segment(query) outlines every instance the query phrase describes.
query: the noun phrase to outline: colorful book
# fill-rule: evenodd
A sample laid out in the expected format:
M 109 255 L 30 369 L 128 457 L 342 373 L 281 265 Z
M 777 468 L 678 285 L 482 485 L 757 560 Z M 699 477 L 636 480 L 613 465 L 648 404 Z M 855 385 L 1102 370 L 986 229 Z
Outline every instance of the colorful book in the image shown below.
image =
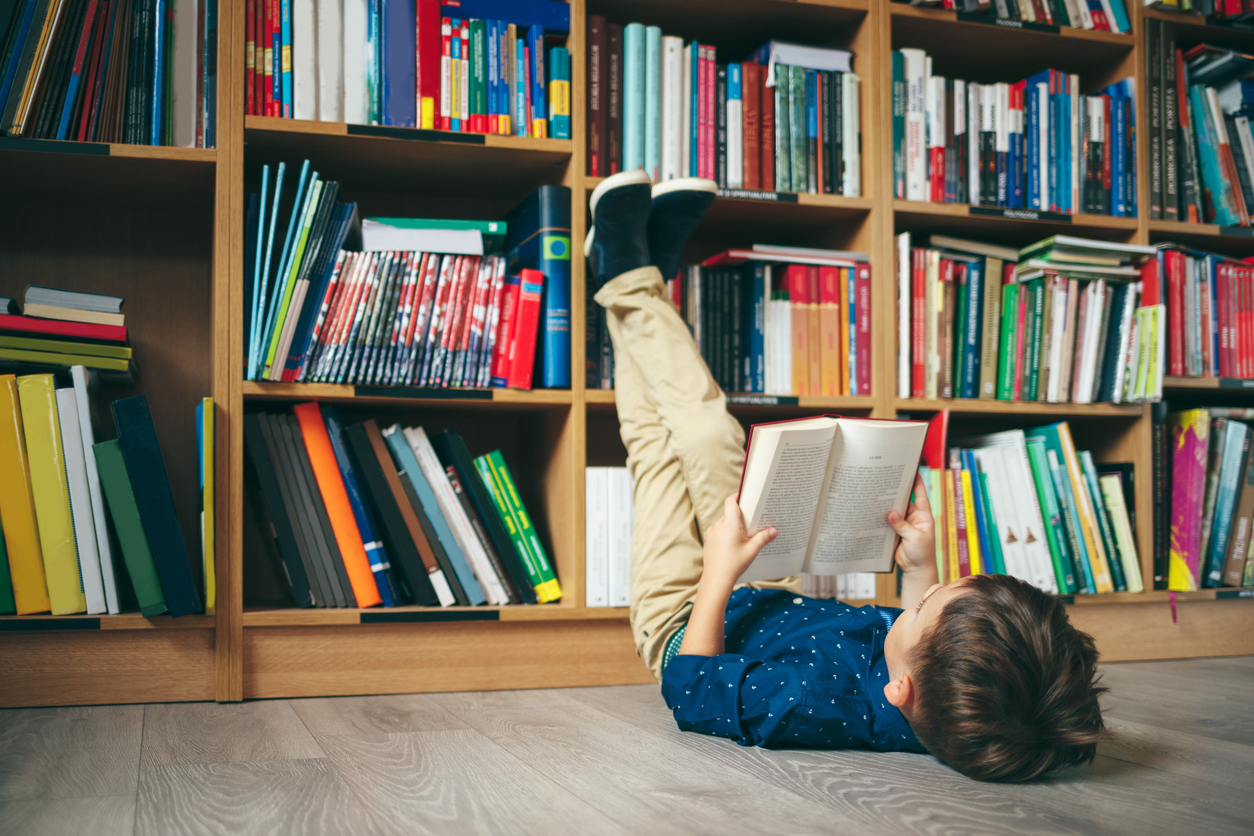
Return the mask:
M 1210 413 L 1203 408 L 1170 414 L 1169 421 L 1173 454 L 1171 462 L 1170 539 L 1168 590 L 1185 591 L 1199 588 L 1201 509 L 1206 474 L 1208 438 L 1210 426 Z
M 2 527 L 17 614 L 29 614 L 49 611 L 50 604 L 37 523 L 31 476 L 31 465 L 27 451 L 17 379 L 14 375 L 0 375 L 0 468 L 8 477 L 0 481 L 0 523 Z
M 116 439 L 94 444 L 93 457 L 97 465 L 102 493 L 106 501 L 118 542 L 142 615 L 150 617 L 166 612 L 167 605 L 119 444 Z

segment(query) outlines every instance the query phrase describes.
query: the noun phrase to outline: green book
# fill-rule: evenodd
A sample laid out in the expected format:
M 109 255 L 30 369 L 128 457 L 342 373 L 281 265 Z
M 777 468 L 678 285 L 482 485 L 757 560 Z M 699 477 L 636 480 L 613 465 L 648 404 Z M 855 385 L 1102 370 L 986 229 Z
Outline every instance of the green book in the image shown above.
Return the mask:
M 534 560 L 518 524 L 511 513 L 505 497 L 492 472 L 492 468 L 487 456 L 478 456 L 473 461 L 476 471 L 492 499 L 493 505 L 528 576 L 528 582 L 535 586 L 534 580 L 538 575 L 538 571 L 534 565 Z
M 1116 591 L 1127 591 L 1127 586 L 1119 551 L 1117 547 L 1113 528 L 1111 524 L 1090 450 L 1082 450 L 1077 453 L 1085 483 L 1091 500 L 1097 522 L 1097 526 L 1108 560 L 1112 582 Z
M 457 232 L 471 232 L 478 231 L 482 237 L 484 253 L 498 252 L 505 242 L 508 230 L 507 221 L 487 221 L 421 218 L 370 217 L 362 220 L 363 230 L 372 225 L 402 230 Z
M 1073 595 L 1077 590 L 1073 568 L 1074 564 L 1069 549 L 1061 510 L 1059 506 L 1046 454 L 1046 449 L 1043 439 L 1027 439 L 1027 449 L 1034 482 L 1045 519 L 1045 533 L 1060 593 Z
M 502 456 L 498 450 L 486 455 L 496 489 L 501 492 L 503 499 L 522 535 L 530 559 L 525 565 L 536 592 L 537 600 L 542 603 L 558 600 L 561 596 L 561 588 L 555 573 L 518 493 L 516 485 Z
M 953 397 L 961 397 L 963 374 L 962 358 L 966 339 L 967 313 L 969 302 L 969 276 L 971 265 L 960 259 L 955 259 L 954 272 L 956 284 L 952 355 L 953 382 L 951 390 Z
M 806 93 L 806 71 L 803 67 L 792 66 L 788 68 L 789 144 L 789 152 L 791 175 L 791 191 L 798 192 L 806 191 L 808 182 L 808 151 Z
M 989 534 L 989 563 L 991 563 L 992 572 L 998 574 L 1006 574 L 1004 558 L 999 534 L 1000 530 L 997 525 L 989 492 L 988 479 L 986 472 L 976 470 L 976 474 L 981 488 L 981 501 L 983 506 Z
M 306 195 L 302 210 L 303 219 L 299 230 L 295 252 L 291 259 L 285 280 L 285 286 L 271 336 L 265 363 L 265 373 L 269 373 L 275 361 L 275 357 L 285 324 L 288 310 L 299 273 L 313 218 L 317 210 L 325 181 L 316 179 Z
M 778 63 L 775 68 L 774 102 L 775 122 L 775 191 L 780 192 L 793 192 L 791 174 L 790 154 L 791 142 L 790 127 L 789 90 L 790 86 L 788 67 Z
M 131 347 L 82 342 L 76 342 L 5 335 L 0 335 L 0 348 L 8 348 L 53 353 L 72 354 L 128 360 L 132 357 L 133 351 Z
M 486 21 L 472 18 L 469 22 L 470 58 L 469 100 L 471 120 L 470 130 L 476 133 L 486 133 L 487 115 L 487 94 L 486 75 L 487 63 L 486 40 Z
M 15 600 L 10 573 L 6 546 L 2 530 L 0 528 L 0 615 L 12 614 L 16 612 Z
M 63 366 L 82 365 L 88 367 L 127 374 L 131 372 L 130 360 L 124 359 L 77 354 L 73 354 L 0 347 L 0 359 L 15 362 L 45 364 Z
M 997 400 L 1013 400 L 1013 389 L 1016 354 L 1015 350 L 1016 344 L 1018 304 L 1020 289 L 1019 284 L 1006 284 L 1003 288 L 1002 311 L 998 367 Z
M 1043 315 L 1044 311 L 1044 282 L 1038 280 L 1031 284 L 1031 296 L 1029 300 L 1028 317 L 1029 326 L 1025 342 L 1024 377 L 1022 400 L 1029 401 L 1036 401 L 1038 392 L 1041 352 Z
M 118 441 L 112 440 L 97 443 L 93 446 L 102 490 L 116 531 L 123 556 L 143 615 L 149 617 L 166 612 L 167 604 L 156 571 L 155 566 Z

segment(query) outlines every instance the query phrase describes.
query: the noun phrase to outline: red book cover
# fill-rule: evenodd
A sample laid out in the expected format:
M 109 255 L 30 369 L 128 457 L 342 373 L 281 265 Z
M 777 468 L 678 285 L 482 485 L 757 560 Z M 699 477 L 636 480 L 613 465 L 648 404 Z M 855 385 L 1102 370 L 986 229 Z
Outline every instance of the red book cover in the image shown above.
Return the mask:
M 504 279 L 500 303 L 500 312 L 497 322 L 497 330 L 491 365 L 491 386 L 499 388 L 507 386 L 510 372 L 510 361 L 514 330 L 516 323 L 521 285 L 519 276 L 508 276 Z
M 465 256 L 459 259 L 455 274 L 456 278 L 449 293 L 440 334 L 440 348 L 436 356 L 442 359 L 441 366 L 432 372 L 431 385 L 447 385 L 453 357 L 460 336 L 461 326 L 466 307 L 465 300 L 470 285 L 477 270 L 478 256 Z
M 1168 249 L 1163 252 L 1164 268 L 1167 286 L 1167 306 L 1168 328 L 1170 336 L 1167 355 L 1167 374 L 1178 376 L 1184 374 L 1183 315 L 1184 304 L 1185 262 L 1185 255 L 1177 250 Z
M 1150 258 L 1140 268 L 1142 287 L 1140 306 L 1150 306 L 1160 304 L 1162 300 L 1161 289 L 1161 261 L 1156 258 Z
M 482 333 L 482 298 L 485 286 L 491 289 L 489 280 L 491 268 L 489 261 L 480 260 L 476 266 L 466 294 L 460 330 L 455 346 L 453 369 L 453 375 L 449 381 L 449 385 L 454 386 L 466 385 L 467 360 L 475 333 Z
M 808 386 L 803 394 L 819 395 L 822 377 L 822 336 L 820 324 L 820 314 L 821 284 L 818 266 L 805 266 L 806 282 L 806 310 L 808 337 L 807 346 L 807 359 L 808 367 L 807 378 Z
M 538 270 L 524 269 L 520 271 L 520 288 L 515 327 L 511 338 L 510 367 L 508 383 L 510 388 L 531 389 L 535 355 L 535 350 L 544 278 L 544 274 Z
M 1228 360 L 1228 376 L 1237 377 L 1243 376 L 1243 346 L 1241 342 L 1242 330 L 1240 326 L 1239 300 L 1249 268 L 1242 266 L 1233 270 L 1228 283 L 1226 312 L 1228 347 L 1226 352 Z
M 256 13 L 255 9 L 257 0 L 246 0 L 245 8 L 245 114 L 250 115 L 254 114 L 255 80 Z
M 1233 275 L 1239 268 L 1228 262 L 1221 262 L 1217 267 L 1215 281 L 1216 319 L 1215 328 L 1218 344 L 1218 369 L 1220 377 L 1231 377 L 1230 359 L 1229 314 L 1229 290 Z
M 745 62 L 741 64 L 742 72 L 742 128 L 743 160 L 743 185 L 746 190 L 761 190 L 761 154 L 759 134 L 760 122 L 761 83 L 760 79 L 762 66 L 754 62 Z
M 912 261 L 911 340 L 912 347 L 911 356 L 911 398 L 925 398 L 926 342 L 925 322 L 926 314 L 926 250 L 922 248 L 914 248 L 911 252 Z
M 866 396 L 871 394 L 872 351 L 871 346 L 871 267 L 869 263 L 859 263 L 855 268 L 857 334 L 856 341 L 857 363 L 857 390 L 850 394 Z
M 1254 270 L 1244 268 L 1238 290 L 1240 309 L 1240 318 L 1237 325 L 1238 361 L 1236 370 L 1239 376 L 1245 378 L 1254 377 Z
M 268 64 L 268 68 L 271 72 L 267 86 L 267 95 L 268 115 L 281 118 L 283 104 L 281 94 L 277 98 L 274 94 L 274 88 L 275 78 L 273 72 L 273 63 L 276 57 L 281 61 L 279 54 L 281 50 L 281 0 L 270 0 L 270 7 L 268 25 L 269 41 L 272 47 L 272 60 Z
M 1109 191 L 1112 187 L 1112 153 L 1113 147 L 1112 140 L 1111 97 L 1107 95 L 1101 95 L 1103 109 L 1102 164 L 1102 188 Z
M 619 173 L 622 164 L 623 47 L 622 26 L 615 23 L 606 23 L 606 30 L 606 142 L 606 151 L 608 159 L 608 170 L 601 175 Z
M 765 86 L 765 68 L 758 64 L 757 76 L 760 117 L 759 141 L 760 145 L 759 170 L 762 191 L 775 191 L 775 122 L 773 90 L 768 90 Z
M 417 127 L 424 129 L 435 129 L 441 93 L 442 23 L 440 0 L 416 0 L 415 17 L 415 75 L 417 95 Z
M 471 311 L 471 319 L 468 331 L 469 336 L 464 363 L 464 370 L 461 385 L 473 387 L 477 385 L 478 371 L 476 358 L 481 354 L 487 331 L 492 297 L 495 286 L 495 272 L 496 262 L 487 259 L 481 267 L 479 284 L 477 288 Z
M 705 59 L 703 77 L 703 104 L 706 115 L 706 121 L 704 129 L 704 150 L 701 158 L 706 172 L 703 176 L 714 181 L 717 177 L 715 161 L 717 145 L 716 138 L 717 79 L 716 48 L 711 45 L 705 47 Z
M 9 314 L 0 314 L 0 333 L 20 333 L 26 335 L 39 335 L 74 341 L 108 342 L 125 343 L 127 338 L 127 330 L 125 326 L 112 326 L 56 320 L 42 319 Z
M 706 93 L 708 84 L 707 75 L 708 60 L 706 54 L 707 47 L 700 45 L 694 45 L 695 59 L 698 65 L 697 78 L 698 87 L 697 96 L 697 157 L 696 164 L 697 176 L 703 178 L 709 177 L 706 167 L 707 145 L 707 126 L 710 121 L 711 114 L 707 108 L 708 100 Z
M 928 421 L 928 430 L 925 438 L 923 450 L 923 463 L 932 470 L 942 471 L 946 468 L 947 460 L 946 455 L 949 408 L 943 408 Z M 940 510 L 934 505 L 932 510 Z
M 945 203 L 945 148 L 941 146 L 929 148 L 929 166 L 930 194 L 929 198 L 930 202 L 939 203 Z
M 469 89 L 471 70 L 469 23 L 469 19 L 462 18 L 460 22 L 462 81 L 464 90 Z M 467 112 L 463 113 L 460 122 L 461 132 L 484 133 L 486 128 L 485 120 L 477 119 L 483 114 L 471 114 L 467 108 Z M 464 95 L 463 100 L 468 102 L 470 97 Z M 530 96 L 528 96 L 528 111 L 530 111 Z M 530 79 L 528 79 L 528 90 L 530 90 Z
M 606 140 L 606 108 L 605 104 L 606 84 L 606 19 L 599 15 L 588 15 L 587 20 L 587 48 L 585 74 L 586 110 L 587 174 L 594 177 L 604 177 L 609 173 Z

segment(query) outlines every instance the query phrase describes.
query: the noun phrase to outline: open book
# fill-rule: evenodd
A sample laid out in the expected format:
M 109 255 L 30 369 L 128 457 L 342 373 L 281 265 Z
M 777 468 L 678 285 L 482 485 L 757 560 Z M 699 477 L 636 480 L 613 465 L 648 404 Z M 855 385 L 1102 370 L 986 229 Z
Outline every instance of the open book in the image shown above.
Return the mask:
M 885 518 L 891 508 L 904 515 L 927 431 L 926 422 L 874 420 L 826 416 L 752 426 L 738 500 L 749 533 L 774 525 L 779 536 L 765 547 L 739 580 L 745 582 L 780 578 L 804 572 L 823 575 L 857 572 L 886 572 L 892 570 L 896 536 Z

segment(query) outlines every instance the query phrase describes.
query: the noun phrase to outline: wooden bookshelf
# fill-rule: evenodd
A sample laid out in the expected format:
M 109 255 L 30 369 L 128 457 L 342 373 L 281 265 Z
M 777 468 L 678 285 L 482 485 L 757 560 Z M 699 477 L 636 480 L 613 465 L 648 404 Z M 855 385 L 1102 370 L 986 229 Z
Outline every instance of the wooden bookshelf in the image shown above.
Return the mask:
M 823 411 L 880 418 L 950 409 L 954 436 L 1068 419 L 1080 446 L 1102 461 L 1134 461 L 1138 475 L 1137 530 L 1143 580 L 1151 588 L 1150 407 L 896 398 L 894 234 L 944 232 L 1016 246 L 1061 233 L 1140 244 L 1174 239 L 1236 255 L 1254 255 L 1254 238 L 1218 227 L 1089 215 L 1057 217 L 892 199 L 890 50 L 907 46 L 927 49 L 939 73 L 979 81 L 1015 80 L 1050 65 L 1080 74 L 1086 91 L 1133 74 L 1141 97 L 1145 88 L 1141 31 L 1146 16 L 1171 20 L 1183 38 L 1254 49 L 1254 33 L 1129 4 L 1133 35 L 1000 25 L 948 11 L 877 0 L 572 0 L 572 140 L 472 136 L 243 116 L 243 0 L 220 0 L 218 149 L 199 150 L 0 139 L 7 200 L 0 209 L 0 292 L 16 296 L 27 282 L 123 293 L 141 374 L 134 388 L 150 397 L 187 542 L 196 542 L 194 402 L 209 393 L 217 400 L 217 615 L 189 617 L 95 616 L 0 617 L 0 705 L 165 701 L 612 684 L 652 681 L 634 650 L 625 609 L 583 606 L 584 466 L 624 464 L 612 392 L 584 388 L 584 283 L 582 258 L 572 261 L 572 387 L 567 390 L 427 390 L 241 381 L 244 280 L 244 206 L 261 164 L 306 160 L 368 214 L 422 214 L 439 217 L 500 217 L 539 184 L 564 184 L 572 190 L 572 244 L 585 237 L 588 194 L 600 180 L 586 176 L 584 27 L 588 13 L 661 26 L 664 32 L 717 45 L 721 60 L 738 59 L 770 37 L 851 48 L 862 83 L 862 195 L 720 195 L 684 255 L 690 260 L 754 242 L 832 247 L 870 253 L 873 270 L 872 395 L 849 398 L 729 396 L 730 409 L 744 424 Z M 251 410 L 285 409 L 305 399 L 332 403 L 347 416 L 461 429 L 474 452 L 503 449 L 558 570 L 565 598 L 549 605 L 468 608 L 296 609 L 264 549 L 245 483 L 242 416 Z M 1074 622 L 1093 633 L 1106 660 L 1254 653 L 1254 589 L 1081 595 L 1066 599 Z M 1167 378 L 1167 393 L 1190 401 L 1232 403 L 1244 390 L 1214 379 Z M 1139 131 L 1138 206 L 1148 206 L 1145 131 Z M 896 601 L 893 577 L 879 580 L 876 604 Z M 1145 101 L 1138 98 L 1138 125 L 1146 125 Z

